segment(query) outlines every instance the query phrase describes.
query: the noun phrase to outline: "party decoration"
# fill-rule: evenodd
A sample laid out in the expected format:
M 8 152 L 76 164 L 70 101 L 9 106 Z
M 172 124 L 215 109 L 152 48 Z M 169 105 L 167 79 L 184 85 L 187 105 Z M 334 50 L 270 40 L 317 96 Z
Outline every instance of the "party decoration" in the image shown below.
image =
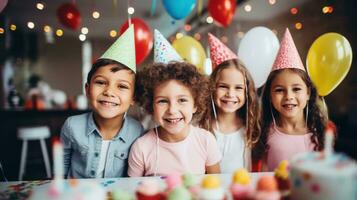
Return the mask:
M 292 68 L 299 69 L 305 71 L 306 71 L 304 67 L 301 59 L 292 37 L 288 28 L 286 28 L 286 30 L 282 39 L 279 50 L 273 65 L 272 70 L 272 71 L 281 69 Z
M 196 0 L 163 0 L 163 4 L 166 10 L 170 16 L 177 20 L 179 20 L 184 18 L 192 11 L 195 6 L 196 2 Z
M 70 29 L 74 30 L 78 29 L 81 23 L 81 18 L 80 13 L 78 9 L 75 4 L 69 3 L 64 3 L 66 4 L 62 4 L 57 10 L 57 16 L 61 24 Z
M 235 54 L 216 37 L 209 33 L 208 34 L 208 39 L 210 50 L 210 56 L 212 61 L 213 67 L 214 68 L 218 65 L 225 61 L 233 59 L 237 59 L 237 55 Z
M 275 58 L 279 48 L 279 42 L 275 34 L 269 29 L 265 27 L 255 27 L 248 31 L 242 39 L 239 45 L 238 54 L 239 59 L 241 59 L 251 74 L 257 88 L 261 87 L 265 83 L 270 72 Z
M 159 31 L 155 29 L 154 32 L 154 62 L 157 63 L 159 62 L 168 64 L 171 61 L 181 61 L 182 59 L 179 55 L 171 45 Z
M 150 28 L 146 23 L 146 22 L 139 18 L 132 18 L 130 23 L 134 25 L 135 50 L 136 58 L 136 64 L 139 64 L 147 57 L 151 50 L 153 45 L 153 36 L 152 32 Z M 120 31 L 121 34 L 127 29 L 129 25 L 129 21 L 127 21 L 121 26 Z
M 6 6 L 8 2 L 8 0 L 0 0 L 0 14 Z
M 226 27 L 230 24 L 234 16 L 236 7 L 236 0 L 209 0 L 208 5 L 208 10 L 213 19 L 223 26 Z
M 196 66 L 200 72 L 203 72 L 203 69 L 206 57 L 205 52 L 202 46 L 198 41 L 193 38 L 189 36 L 184 36 L 180 38 L 175 40 L 172 45 L 183 59 Z
M 332 92 L 341 82 L 345 77 L 349 71 L 352 61 L 352 50 L 350 44 L 347 39 L 343 36 L 337 33 L 326 33 L 321 36 L 314 41 L 310 48 L 308 52 L 307 59 L 307 68 L 309 75 L 317 88 L 319 96 L 325 96 Z
M 131 25 L 109 48 L 100 58 L 104 58 L 114 60 L 126 66 L 130 69 L 135 73 L 136 73 L 135 55 L 136 49 L 134 39 L 134 30 L 135 25 Z

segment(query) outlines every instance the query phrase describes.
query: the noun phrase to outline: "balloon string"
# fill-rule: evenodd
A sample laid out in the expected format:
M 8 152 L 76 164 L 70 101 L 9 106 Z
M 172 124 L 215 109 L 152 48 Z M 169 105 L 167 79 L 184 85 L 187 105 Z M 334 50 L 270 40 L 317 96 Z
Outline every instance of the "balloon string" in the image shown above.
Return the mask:
M 127 8 L 128 16 L 128 22 L 130 28 L 131 22 L 131 16 L 129 12 L 128 13 L 129 6 L 130 8 L 130 0 L 127 0 L 127 7 L 128 9 Z
M 152 0 L 151 11 L 151 16 L 153 16 L 155 14 L 157 5 L 157 1 L 156 0 Z

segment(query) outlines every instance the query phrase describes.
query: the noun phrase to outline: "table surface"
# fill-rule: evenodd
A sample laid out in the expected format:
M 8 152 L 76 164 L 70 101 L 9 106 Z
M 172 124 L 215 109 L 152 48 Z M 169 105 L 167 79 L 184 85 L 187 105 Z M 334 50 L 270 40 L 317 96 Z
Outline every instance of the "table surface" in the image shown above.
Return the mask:
M 30 194 L 31 190 L 36 190 L 44 187 L 48 187 L 52 180 L 37 180 L 35 181 L 20 181 L 0 182 L 0 199 L 27 199 Z M 78 179 L 78 182 L 92 181 L 96 182 L 104 187 L 106 191 L 111 191 L 117 188 L 119 188 L 130 191 L 134 192 L 139 183 L 145 179 L 157 179 L 159 180 L 164 178 L 162 177 L 134 177 L 130 178 L 114 178 L 92 179 Z M 226 190 L 229 186 L 232 178 L 232 174 L 214 174 L 220 178 L 222 185 Z M 252 185 L 255 186 L 257 181 L 259 177 L 267 175 L 267 176 L 271 176 L 274 174 L 271 172 L 266 172 L 262 173 L 250 173 L 252 180 Z M 197 177 L 201 180 L 204 175 L 202 175 Z

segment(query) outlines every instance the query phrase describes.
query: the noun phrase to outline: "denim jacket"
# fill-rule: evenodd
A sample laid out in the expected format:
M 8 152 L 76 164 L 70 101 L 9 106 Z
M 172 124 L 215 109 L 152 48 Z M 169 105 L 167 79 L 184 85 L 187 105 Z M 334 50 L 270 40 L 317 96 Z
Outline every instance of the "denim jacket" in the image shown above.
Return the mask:
M 65 122 L 61 131 L 61 141 L 63 145 L 64 153 L 64 176 L 72 178 L 95 178 L 99 164 L 101 148 L 101 143 L 102 139 L 93 118 L 93 112 L 87 113 L 70 117 Z M 104 178 L 120 177 L 127 176 L 127 172 L 128 164 L 127 160 L 130 148 L 133 143 L 144 131 L 142 125 L 138 122 L 130 117 L 126 116 L 122 127 L 119 132 L 110 142 L 107 154 L 106 165 L 104 171 Z

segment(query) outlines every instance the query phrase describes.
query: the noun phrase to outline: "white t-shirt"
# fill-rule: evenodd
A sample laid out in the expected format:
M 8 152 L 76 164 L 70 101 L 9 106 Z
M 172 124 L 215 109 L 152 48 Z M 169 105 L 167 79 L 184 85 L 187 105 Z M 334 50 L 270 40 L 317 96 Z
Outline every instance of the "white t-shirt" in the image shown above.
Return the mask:
M 214 129 L 214 133 L 216 137 L 218 145 L 223 157 L 220 164 L 221 173 L 232 173 L 236 170 L 241 168 L 245 168 L 250 171 L 251 165 L 251 160 L 250 156 L 251 152 L 249 148 L 245 148 L 245 141 L 244 136 L 246 133 L 246 129 L 243 127 L 238 130 L 234 132 L 230 133 L 222 133 Z
M 99 178 L 103 178 L 105 166 L 106 166 L 107 154 L 109 148 L 110 140 L 102 140 L 101 150 L 100 154 L 99 163 L 97 170 L 97 176 L 95 177 Z

